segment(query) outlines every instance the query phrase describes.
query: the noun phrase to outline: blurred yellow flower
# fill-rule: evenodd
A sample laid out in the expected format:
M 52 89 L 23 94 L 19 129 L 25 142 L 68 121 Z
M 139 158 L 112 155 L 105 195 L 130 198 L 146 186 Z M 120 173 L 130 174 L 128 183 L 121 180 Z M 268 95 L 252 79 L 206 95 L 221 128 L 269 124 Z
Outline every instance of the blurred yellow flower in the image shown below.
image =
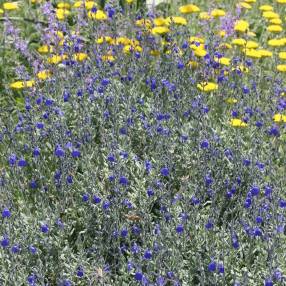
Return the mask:
M 211 11 L 211 16 L 216 18 L 218 17 L 222 17 L 226 15 L 224 14 L 226 14 L 224 10 L 220 9 L 215 9 Z
M 230 58 L 226 58 L 226 57 L 219 58 L 215 57 L 214 60 L 214 61 L 223 65 L 228 66 L 230 65 Z
M 132 4 L 133 2 L 133 0 L 125 0 L 128 4 Z
M 243 20 L 238 20 L 235 24 L 234 29 L 235 31 L 242 32 L 246 32 L 249 28 L 249 23 L 247 21 Z
M 4 10 L 0 8 L 0 14 L 3 14 L 4 12 Z
M 169 28 L 164 26 L 158 26 L 160 27 L 155 27 L 151 30 L 152 34 L 156 35 L 159 34 L 157 35 L 162 35 L 167 33 L 170 32 Z
M 272 32 L 276 32 L 274 33 L 281 32 L 283 31 L 283 28 L 279 25 L 271 25 L 267 27 L 267 31 Z
M 155 26 L 163 26 L 167 24 L 166 21 L 163 17 L 158 17 L 160 18 L 155 18 L 154 21 L 153 20 Z
M 88 13 L 88 17 L 91 19 L 100 20 L 106 20 L 107 18 L 107 16 L 105 12 L 101 10 L 97 10 L 96 12 L 89 11 Z
M 104 55 L 101 57 L 103 61 L 109 62 L 113 62 L 115 59 L 116 58 L 112 55 L 106 54 L 108 55 Z
M 199 14 L 199 18 L 202 20 L 210 20 L 211 18 L 210 14 L 207 12 L 202 12 Z
M 141 19 L 136 21 L 136 25 L 140 27 L 151 28 L 152 26 L 152 22 L 148 19 Z
M 261 50 L 256 50 L 260 53 L 261 57 L 272 57 L 273 55 L 274 54 L 270 51 L 265 49 L 259 49 Z
M 65 2 L 60 2 L 57 4 L 57 8 L 64 9 L 70 9 L 71 7 L 71 5 L 69 3 Z
M 66 58 L 67 60 L 67 55 L 53 55 L 52 57 L 48 58 L 48 63 L 53 64 L 57 64 L 65 60 Z
M 38 48 L 38 52 L 44 54 L 49 53 L 53 51 L 53 47 L 51 46 L 45 45 L 43 45 Z
M 229 104 L 234 104 L 238 102 L 238 100 L 234 98 L 228 98 L 224 101 Z
M 203 47 L 201 47 L 199 48 L 194 51 L 194 55 L 198 57 L 202 57 L 206 56 L 207 52 Z
M 282 39 L 272 39 L 268 41 L 268 45 L 270 46 L 277 47 L 283 46 L 285 45 L 285 41 Z
M 282 123 L 286 123 L 286 115 L 283 115 L 279 113 L 275 114 L 274 114 L 273 118 L 274 122 L 279 123 L 284 122 Z
M 280 52 L 279 54 L 279 58 L 285 60 L 286 60 L 286 52 Z
M 219 48 L 226 49 L 230 49 L 233 47 L 228 43 L 223 43 L 219 45 Z
M 45 80 L 51 76 L 51 72 L 48 70 L 43 70 L 37 73 L 37 78 L 43 80 Z
M 198 62 L 194 61 L 189 61 L 187 65 L 193 69 L 197 68 L 199 66 Z
M 97 3 L 96 3 L 93 1 L 87 1 L 81 0 L 83 1 L 76 1 L 73 6 L 75 8 L 81 8 L 85 7 L 87 10 L 91 10 L 93 7 L 97 7 Z
M 271 18 L 269 22 L 273 24 L 278 25 L 282 24 L 282 20 L 279 18 L 273 18 L 272 20 Z
M 243 0 L 247 3 L 255 3 L 257 1 L 255 0 Z
M 151 50 L 150 53 L 150 55 L 155 56 L 159 56 L 160 55 L 160 51 L 156 50 Z
M 3 9 L 6 10 L 15 10 L 19 8 L 18 3 L 16 2 L 4 2 L 3 5 Z
M 238 5 L 239 7 L 247 9 L 251 9 L 253 7 L 251 5 L 246 2 L 239 2 Z
M 174 23 L 178 25 L 187 25 L 187 20 L 185 18 L 177 16 L 172 16 L 165 19 L 167 25 L 171 25 L 169 24 Z
M 85 53 L 77 53 L 73 55 L 73 59 L 76 61 L 81 62 L 87 59 L 88 57 L 89 56 Z
M 17 81 L 13 83 L 10 84 L 10 88 L 17 89 L 29 88 L 34 86 L 35 82 L 34 80 L 31 80 L 27 81 Z
M 262 16 L 267 19 L 280 18 L 279 14 L 276 13 L 272 11 L 264 11 Z
M 195 13 L 200 11 L 200 8 L 197 6 L 192 4 L 188 4 L 188 5 L 181 6 L 179 9 L 180 12 L 184 14 L 186 14 Z
M 273 11 L 273 7 L 269 5 L 262 5 L 258 8 L 262 11 Z
M 276 0 L 276 2 L 282 4 L 286 4 L 286 0 Z
M 125 54 L 129 54 L 133 51 L 140 52 L 142 52 L 142 47 L 140 46 L 126 45 L 125 47 L 124 45 L 123 51 Z
M 64 9 L 58 8 L 60 9 L 56 9 L 56 16 L 58 20 L 64 20 L 66 16 L 68 16 L 70 13 L 70 11 L 66 9 Z
M 234 118 L 230 121 L 231 126 L 236 127 L 246 127 L 247 125 L 248 124 L 244 122 L 240 119 Z
M 281 72 L 286 72 L 286 65 L 285 64 L 283 65 L 282 63 L 281 65 L 277 65 L 277 70 Z
M 246 45 L 247 41 L 246 40 L 241 38 L 236 38 L 238 39 L 233 39 L 232 42 L 233 45 L 244 46 Z
M 197 88 L 202 91 L 207 92 L 213 91 L 218 89 L 218 85 L 216 83 L 210 82 L 202 82 L 198 84 L 197 83 Z
M 260 58 L 262 57 L 260 51 L 259 51 L 255 49 L 246 49 L 244 52 L 247 57 L 256 58 Z

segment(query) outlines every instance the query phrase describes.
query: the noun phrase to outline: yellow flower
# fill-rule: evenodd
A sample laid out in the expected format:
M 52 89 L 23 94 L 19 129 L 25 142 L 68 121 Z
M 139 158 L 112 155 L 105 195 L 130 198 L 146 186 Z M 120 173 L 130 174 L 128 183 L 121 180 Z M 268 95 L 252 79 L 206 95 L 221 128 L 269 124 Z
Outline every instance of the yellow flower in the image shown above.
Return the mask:
M 51 72 L 48 70 L 43 70 L 37 73 L 37 78 L 42 79 L 40 80 L 45 80 L 51 76 Z
M 272 39 L 268 41 L 268 45 L 270 46 L 277 47 L 283 46 L 285 43 L 286 42 L 282 39 Z
M 236 38 L 238 39 L 233 39 L 232 42 L 233 45 L 244 46 L 246 45 L 247 41 L 246 40 L 241 38 Z
M 286 123 L 286 115 L 284 115 L 277 113 L 278 114 L 274 114 L 273 118 L 274 122 L 278 123 L 282 122 Z
M 247 41 L 245 47 L 249 49 L 255 49 L 259 47 L 257 46 L 259 46 L 257 42 L 253 41 L 249 40 L 251 41 Z
M 188 5 L 181 6 L 179 9 L 180 12 L 184 14 L 188 14 L 193 13 L 200 12 L 200 8 L 197 6 L 192 4 L 188 4 Z
M 249 71 L 249 70 L 246 66 L 240 65 L 234 68 L 232 68 L 232 71 L 238 71 L 248 73 Z
M 81 62 L 87 59 L 88 57 L 89 56 L 85 53 L 77 53 L 73 55 L 74 60 L 80 62 Z
M 286 4 L 286 0 L 276 0 L 276 2 L 282 4 Z
M 244 122 L 240 119 L 234 118 L 230 121 L 231 126 L 236 127 L 246 127 L 247 125 L 248 124 Z
M 160 27 L 155 27 L 151 30 L 152 34 L 156 35 L 159 34 L 157 35 L 162 35 L 167 33 L 170 32 L 169 28 L 168 28 L 164 26 L 158 26 Z
M 226 15 L 224 14 L 226 14 L 224 10 L 220 9 L 215 9 L 211 11 L 211 16 L 216 18 L 218 17 L 222 17 Z
M 250 9 L 253 7 L 251 5 L 246 2 L 240 2 L 239 1 L 238 6 L 246 9 Z
M 155 18 L 154 21 L 153 20 L 155 26 L 165 26 L 167 24 L 165 19 L 162 17 L 158 17 L 160 18 Z
M 0 14 L 3 14 L 4 12 L 4 10 L 0 8 Z
M 64 20 L 66 16 L 68 16 L 70 13 L 70 11 L 66 9 L 56 9 L 56 16 L 58 20 Z
M 283 28 L 279 25 L 271 25 L 267 27 L 267 31 L 272 32 L 282 32 L 283 30 Z
M 17 89 L 29 88 L 34 86 L 35 82 L 34 80 L 31 80 L 27 81 L 17 81 L 13 83 L 10 84 L 10 88 Z
M 279 58 L 285 60 L 286 60 L 286 52 L 280 52 L 279 54 Z
M 45 45 L 43 45 L 38 48 L 38 52 L 44 54 L 49 53 L 53 51 L 53 47 L 51 46 Z
M 242 32 L 246 32 L 249 28 L 249 23 L 247 21 L 243 20 L 238 20 L 235 24 L 234 29 L 235 31 Z
M 276 25 L 281 25 L 282 24 L 282 20 L 279 18 L 273 18 L 272 20 L 271 18 L 269 22 Z
M 277 65 L 277 70 L 281 72 L 286 72 L 286 65 L 285 64 L 283 65 Z
M 262 11 L 273 11 L 273 7 L 269 5 L 262 5 L 258 8 Z
M 194 61 L 189 61 L 187 65 L 193 69 L 197 68 L 199 66 L 198 62 Z
M 57 4 L 57 8 L 64 9 L 70 9 L 71 7 L 71 5 L 69 3 L 65 2 L 61 2 Z
M 115 58 L 113 55 L 106 54 L 108 55 L 103 55 L 102 58 L 103 61 L 112 62 L 116 59 Z
M 229 104 L 234 104 L 238 102 L 238 100 L 234 98 L 228 98 L 224 101 Z
M 88 17 L 91 19 L 100 20 L 106 20 L 107 18 L 107 16 L 105 12 L 101 10 L 97 10 L 96 12 L 89 11 L 88 13 Z
M 165 20 L 167 25 L 171 25 L 169 24 L 174 23 L 178 25 L 187 25 L 187 20 L 185 18 L 177 16 L 174 16 L 166 18 L 166 20 Z
M 75 8 L 80 8 L 84 7 L 88 10 L 90 10 L 94 7 L 97 7 L 97 4 L 93 1 L 87 1 L 81 0 L 83 1 L 76 1 L 73 6 Z
M 202 91 L 207 92 L 213 91 L 218 89 L 218 85 L 216 83 L 210 82 L 202 82 L 198 84 L 197 83 L 197 88 Z
M 48 59 L 48 63 L 53 64 L 57 64 L 65 60 L 66 58 L 67 60 L 67 55 L 54 55 Z
M 194 55 L 198 57 L 202 57 L 206 56 L 207 52 L 203 47 L 201 47 L 199 48 L 194 51 Z
M 261 58 L 261 54 L 260 51 L 253 49 L 246 49 L 244 52 L 247 57 L 256 58 Z
M 101 37 L 96 40 L 97 43 L 100 44 L 104 43 L 105 42 L 109 44 L 115 44 L 115 40 L 113 39 L 109 36 L 103 36 L 105 37 Z
M 142 47 L 139 46 L 127 45 L 125 47 L 124 45 L 123 51 L 125 54 L 129 54 L 133 51 L 142 52 Z
M 265 49 L 261 49 L 257 51 L 260 53 L 261 57 L 272 57 L 273 55 L 273 53 L 272 52 Z
M 267 19 L 280 18 L 279 14 L 276 13 L 272 11 L 264 11 L 262 16 Z
M 220 44 L 219 48 L 226 49 L 230 49 L 233 47 L 229 44 L 227 43 L 224 43 Z
M 126 37 L 118 37 L 117 39 L 116 37 L 115 43 L 118 45 L 130 45 L 132 41 Z
M 18 3 L 16 2 L 4 2 L 3 5 L 3 9 L 6 10 L 15 10 L 19 8 Z
M 125 1 L 129 4 L 132 4 L 133 2 L 133 0 L 127 0 Z
M 219 58 L 215 57 L 214 60 L 214 61 L 223 65 L 228 66 L 230 65 L 230 59 L 225 57 Z
M 197 43 L 195 42 L 203 44 L 205 41 L 203 38 L 194 36 L 192 36 L 189 38 L 189 42 L 192 43 Z
M 148 29 L 152 27 L 152 23 L 151 20 L 147 19 L 141 19 L 136 21 L 136 26 L 143 27 L 147 28 Z
M 257 1 L 255 0 L 243 0 L 247 3 L 255 3 Z
M 160 51 L 156 50 L 151 50 L 150 53 L 150 55 L 155 56 L 159 56 L 160 55 Z
M 202 12 L 199 14 L 199 18 L 202 20 L 210 20 L 211 18 L 210 14 L 207 12 Z

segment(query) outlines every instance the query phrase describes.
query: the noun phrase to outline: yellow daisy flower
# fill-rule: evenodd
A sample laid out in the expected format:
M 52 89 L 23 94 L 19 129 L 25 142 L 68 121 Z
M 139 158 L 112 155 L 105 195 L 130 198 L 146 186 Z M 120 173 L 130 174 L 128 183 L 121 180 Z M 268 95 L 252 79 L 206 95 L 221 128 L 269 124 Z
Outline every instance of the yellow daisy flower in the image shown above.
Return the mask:
M 35 82 L 34 80 L 30 80 L 28 81 L 17 81 L 13 83 L 10 84 L 10 88 L 14 89 L 18 89 L 29 88 L 34 86 Z
M 43 70 L 37 73 L 37 78 L 41 80 L 45 80 L 51 76 L 51 72 L 48 70 Z
M 152 34 L 157 35 L 162 35 L 167 33 L 170 32 L 169 28 L 164 26 L 158 26 L 160 27 L 155 27 L 151 30 Z
M 6 10 L 15 10 L 19 8 L 18 3 L 16 2 L 4 2 L 3 5 L 3 9 Z
M 235 118 L 231 119 L 230 124 L 231 126 L 236 127 L 246 127 L 247 125 L 248 124 L 244 122 L 240 119 Z
M 188 5 L 181 6 L 179 9 L 180 12 L 184 14 L 188 14 L 193 13 L 200 12 L 200 8 L 197 6 L 192 4 L 188 4 Z
M 89 56 L 85 53 L 76 53 L 73 55 L 73 59 L 76 61 L 81 62 L 87 59 L 88 57 Z
M 247 21 L 243 20 L 238 20 L 235 24 L 234 29 L 235 31 L 242 32 L 246 32 L 249 28 L 249 23 Z
M 212 82 L 202 82 L 198 84 L 197 83 L 197 88 L 202 91 L 204 92 L 208 92 L 213 91 L 218 89 L 218 85 L 216 83 Z
M 285 64 L 283 65 L 282 63 L 281 65 L 277 65 L 277 70 L 281 72 L 286 72 L 286 65 Z
M 286 60 L 286 52 L 280 52 L 279 54 L 279 58 L 285 60 Z
M 283 30 L 283 28 L 279 25 L 271 25 L 267 27 L 267 31 L 272 32 L 279 33 L 277 32 L 282 32 Z
M 286 115 L 281 114 L 277 113 L 278 114 L 274 114 L 273 119 L 273 121 L 277 123 L 282 123 L 280 122 L 286 123 Z
M 211 11 L 211 16 L 215 18 L 226 16 L 224 15 L 226 14 L 224 10 L 220 9 L 215 9 Z
M 95 13 L 91 11 L 88 12 L 88 16 L 90 19 L 102 21 L 100 20 L 106 20 L 107 18 L 107 16 L 105 12 L 101 10 L 97 10 Z
M 264 11 L 273 11 L 274 8 L 272 6 L 268 5 L 261 5 L 259 8 L 259 10 Z

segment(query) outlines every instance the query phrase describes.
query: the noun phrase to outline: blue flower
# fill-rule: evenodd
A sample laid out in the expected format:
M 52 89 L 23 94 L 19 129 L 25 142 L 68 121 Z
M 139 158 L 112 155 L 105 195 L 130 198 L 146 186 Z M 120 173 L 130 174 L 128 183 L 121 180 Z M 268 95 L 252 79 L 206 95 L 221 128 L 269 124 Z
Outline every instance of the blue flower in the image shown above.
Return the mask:
M 21 250 L 19 245 L 13 245 L 11 249 L 12 253 L 16 254 L 20 252 L 20 250 Z
M 144 253 L 144 258 L 147 259 L 151 259 L 152 258 L 152 254 L 151 250 L 146 250 Z
M 178 225 L 176 228 L 176 232 L 179 234 L 183 233 L 184 229 L 183 225 Z
M 1 241 L 1 245 L 3 248 L 7 248 L 9 246 L 10 242 L 8 237 L 4 237 Z
M 217 271 L 216 270 L 216 268 L 217 266 L 215 261 L 211 261 L 208 266 L 208 270 L 211 272 Z
M 142 281 L 143 277 L 143 274 L 140 272 L 136 272 L 135 275 L 135 280 L 138 281 Z
M 79 150 L 74 149 L 72 152 L 72 156 L 73 158 L 77 158 L 80 157 L 81 154 Z
M 20 167 L 24 167 L 27 166 L 27 161 L 23 158 L 21 158 L 18 162 L 18 166 Z
M 60 147 L 62 146 L 57 146 L 55 150 L 55 155 L 58 157 L 63 157 L 65 155 L 65 151 Z
M 128 184 L 128 180 L 125 176 L 121 176 L 119 180 L 119 183 L 123 186 L 127 186 Z
M 97 204 L 101 202 L 101 198 L 95 195 L 93 197 L 93 202 Z
M 209 147 L 209 143 L 206 139 L 202 141 L 200 145 L 202 149 L 205 149 Z
M 48 225 L 46 224 L 42 224 L 40 228 L 42 233 L 46 233 L 44 234 L 48 233 L 49 229 Z
M 4 208 L 4 210 L 2 212 L 2 218 L 9 218 L 11 215 L 11 213 L 8 208 Z
M 166 167 L 161 168 L 161 172 L 160 170 L 161 175 L 166 177 L 167 176 L 169 175 L 169 169 Z

